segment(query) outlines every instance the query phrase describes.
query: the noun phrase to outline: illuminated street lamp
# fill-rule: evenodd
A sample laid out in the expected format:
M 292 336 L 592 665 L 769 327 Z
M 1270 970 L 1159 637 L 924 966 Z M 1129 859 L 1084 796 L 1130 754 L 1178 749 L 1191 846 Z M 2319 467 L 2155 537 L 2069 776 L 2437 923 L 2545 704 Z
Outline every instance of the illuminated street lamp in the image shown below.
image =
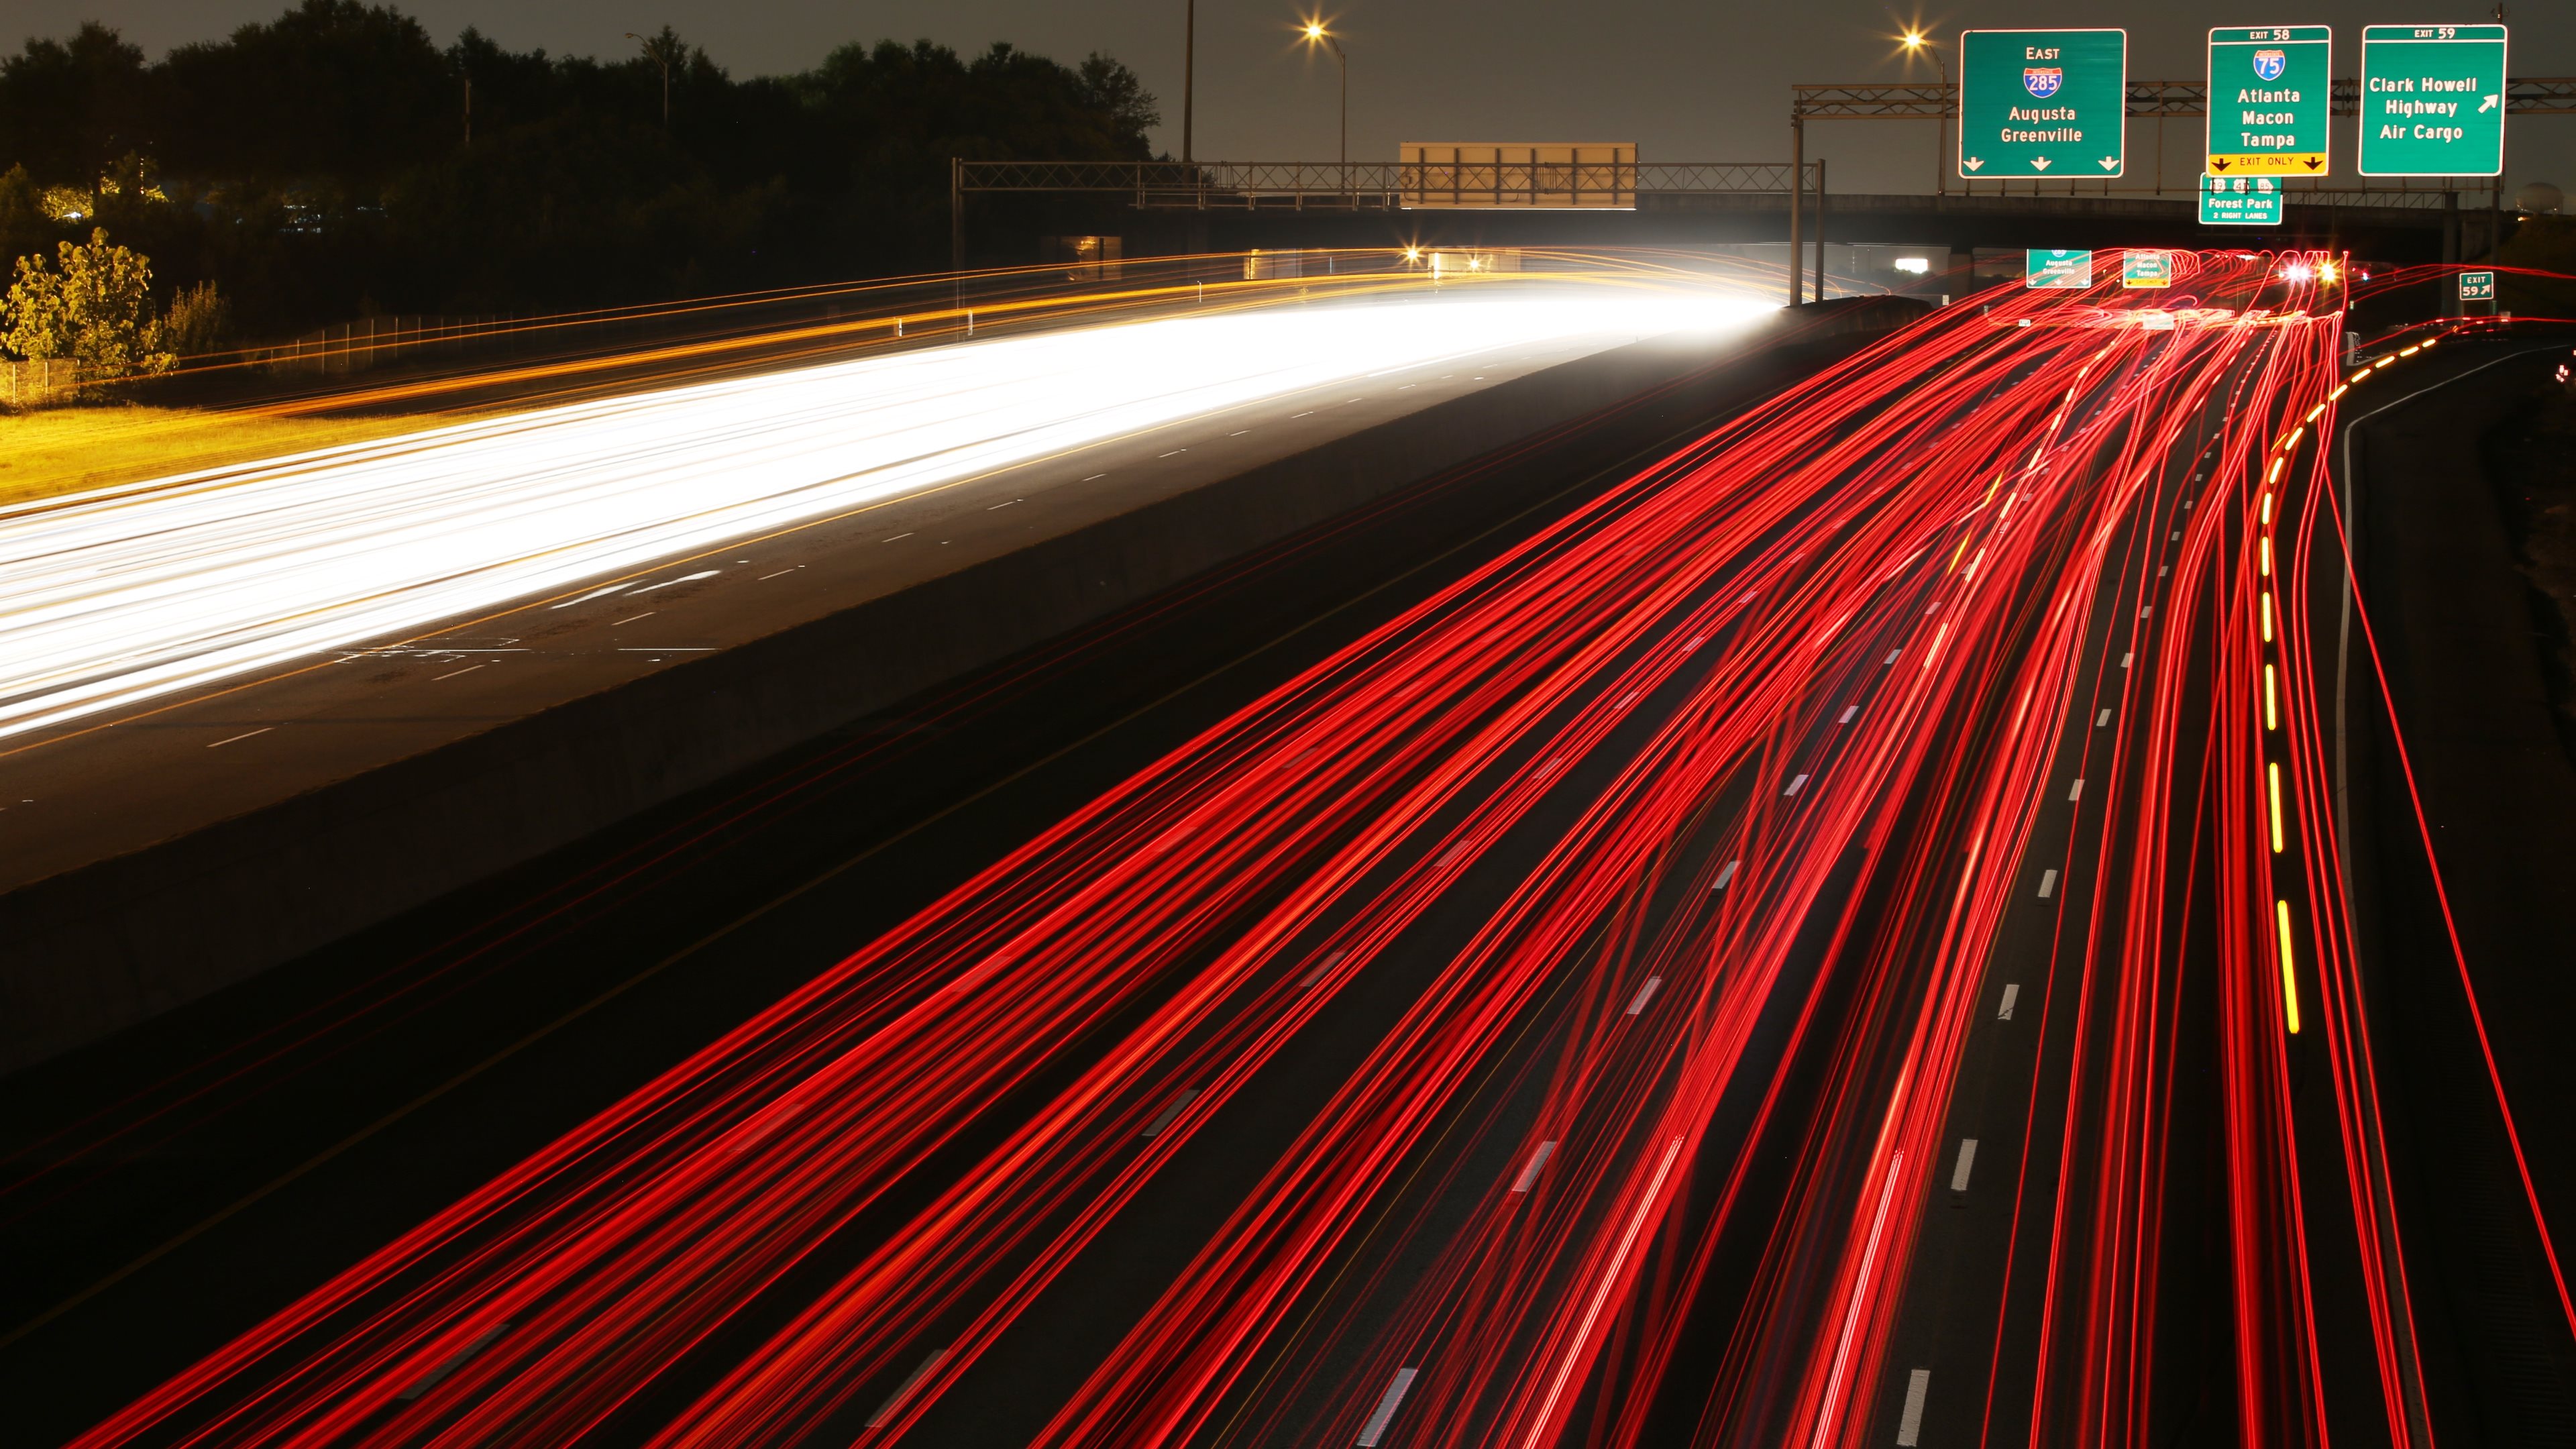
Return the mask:
M 1310 48 L 1319 42 L 1329 48 L 1340 66 L 1341 106 L 1341 151 L 1340 160 L 1347 174 L 1347 60 L 1335 36 L 1318 20 L 1310 20 L 1303 26 L 1303 35 Z
M 1936 116 L 1936 194 L 1945 194 L 1948 171 L 1947 112 L 1950 102 L 1950 84 L 1944 59 L 1937 44 L 1922 30 L 1909 30 L 1899 38 L 1909 56 L 1918 53 L 1928 53 L 1936 66 L 1943 92 L 1941 109 Z

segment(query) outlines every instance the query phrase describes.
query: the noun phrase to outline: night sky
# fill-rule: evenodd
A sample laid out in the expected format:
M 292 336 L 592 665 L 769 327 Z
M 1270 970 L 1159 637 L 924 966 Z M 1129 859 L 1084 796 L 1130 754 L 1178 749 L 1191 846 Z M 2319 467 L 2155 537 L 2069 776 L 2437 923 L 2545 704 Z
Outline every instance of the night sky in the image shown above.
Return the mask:
M 1897 79 L 1906 73 L 1890 38 L 1915 14 L 1946 36 L 1967 25 L 2128 24 L 2133 78 L 2199 78 L 2208 26 L 2332 22 L 2336 27 L 2336 74 L 2354 74 L 2362 24 L 2490 21 L 2490 5 L 2341 0 L 2245 5 L 2192 0 L 2138 7 L 1996 0 L 1917 12 L 1863 0 L 1677 4 L 1636 0 L 1344 0 L 1328 13 L 1351 56 L 1352 158 L 1393 160 L 1401 142 L 1637 142 L 1648 160 L 1778 160 L 1788 153 L 1788 83 Z M 511 47 L 600 55 L 624 53 L 623 32 L 670 24 L 739 76 L 805 69 L 835 44 L 924 37 L 971 52 L 999 39 L 1067 61 L 1103 49 L 1137 69 L 1163 102 L 1162 146 L 1180 153 L 1182 1 L 1066 3 L 1062 0 L 547 0 L 414 0 L 406 5 L 443 45 L 469 23 Z M 1196 153 L 1203 159 L 1331 159 L 1336 146 L 1333 66 L 1296 44 L 1294 0 L 1200 0 Z M 112 23 L 150 54 L 280 12 L 283 0 L 5 0 L 0 37 L 13 51 L 22 33 L 67 33 L 83 17 Z M 1929 191 L 1937 158 L 1930 122 L 1835 122 L 1810 129 L 1809 154 L 1827 157 L 1836 191 Z M 2509 7 L 2514 74 L 2576 75 L 2576 2 L 2524 0 Z M 2522 119 L 2511 132 L 2510 183 L 2549 179 L 2576 190 L 2576 115 Z M 2167 122 L 2164 181 L 2186 191 L 2194 174 L 2199 122 Z M 2155 126 L 2131 123 L 2130 177 L 2152 176 Z M 2337 173 L 2350 166 L 2353 122 L 2340 121 L 2334 143 Z

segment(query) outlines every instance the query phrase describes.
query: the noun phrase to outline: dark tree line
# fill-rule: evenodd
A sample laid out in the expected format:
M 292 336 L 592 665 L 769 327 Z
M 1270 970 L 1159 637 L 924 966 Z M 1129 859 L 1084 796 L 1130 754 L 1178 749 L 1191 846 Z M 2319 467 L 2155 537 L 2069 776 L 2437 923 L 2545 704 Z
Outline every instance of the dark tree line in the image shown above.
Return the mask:
M 548 311 L 941 268 L 948 253 L 948 158 L 1146 159 L 1155 101 L 1130 70 L 1098 53 L 1074 68 L 1000 44 L 971 59 L 933 43 L 845 45 L 802 74 L 738 79 L 667 28 L 622 60 L 511 52 L 471 29 L 443 48 L 408 14 L 351 0 L 305 0 L 275 20 L 175 50 L 155 64 L 110 28 L 91 22 L 66 39 L 33 38 L 0 62 L 0 264 L 101 227 L 149 257 L 163 289 L 216 281 L 244 334 L 276 334 L 365 312 Z

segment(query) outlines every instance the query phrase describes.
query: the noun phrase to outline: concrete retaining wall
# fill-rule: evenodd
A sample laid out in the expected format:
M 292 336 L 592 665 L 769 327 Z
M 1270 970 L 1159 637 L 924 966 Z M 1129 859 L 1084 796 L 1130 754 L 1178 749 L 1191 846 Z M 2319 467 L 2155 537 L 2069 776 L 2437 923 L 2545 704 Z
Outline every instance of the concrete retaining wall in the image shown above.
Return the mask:
M 804 741 L 1131 604 L 1200 572 L 1484 454 L 1784 339 L 1839 335 L 1898 322 L 1911 312 L 1830 307 L 1721 340 L 1643 342 L 1499 385 L 920 585 L 526 718 L 146 849 L 0 895 L 0 1072 L 53 1056 L 554 849 Z

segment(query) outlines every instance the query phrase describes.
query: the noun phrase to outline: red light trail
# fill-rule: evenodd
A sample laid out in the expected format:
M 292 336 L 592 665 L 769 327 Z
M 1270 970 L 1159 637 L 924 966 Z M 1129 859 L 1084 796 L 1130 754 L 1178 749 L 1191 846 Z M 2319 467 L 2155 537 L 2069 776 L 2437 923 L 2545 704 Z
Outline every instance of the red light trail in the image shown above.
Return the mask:
M 2114 289 L 1948 309 L 1658 461 L 1174 752 L 503 1177 L 441 1212 L 75 1442 L 83 1446 L 560 1444 L 609 1435 L 671 1447 L 897 1442 L 1099 1273 L 1119 1223 L 1229 1156 L 1254 1158 L 1158 1276 L 1093 1321 L 1075 1387 L 1030 1419 L 1039 1445 L 1876 1443 L 1926 1392 L 1894 1353 L 1909 1311 L 1978 1346 L 1982 1443 L 2165 1440 L 2155 1388 L 2166 1267 L 2211 1238 L 2241 1442 L 2428 1441 L 2414 1315 L 2332 803 L 2332 749 L 2307 601 L 2342 558 L 2324 448 L 2340 398 L 2338 291 L 2231 254 L 2178 254 L 2171 304 L 2150 312 Z M 1997 1288 L 1952 1292 L 1926 1272 L 1929 1213 L 1976 1180 L 2010 1240 Z M 2016 1014 L 2035 1046 L 2011 1068 L 2013 1127 L 1958 1146 L 1962 1064 Z M 2181 1165 L 2215 1175 L 2217 1220 L 2174 1186 Z M 2328 1381 L 2378 1385 L 2367 1416 Z

